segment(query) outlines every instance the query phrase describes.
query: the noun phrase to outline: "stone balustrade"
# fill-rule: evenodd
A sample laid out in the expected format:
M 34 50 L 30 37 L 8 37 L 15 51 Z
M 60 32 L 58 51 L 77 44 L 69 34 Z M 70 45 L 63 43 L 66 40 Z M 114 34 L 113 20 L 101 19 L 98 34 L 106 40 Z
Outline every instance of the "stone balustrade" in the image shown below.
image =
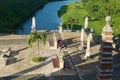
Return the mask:
M 11 49 L 9 48 L 0 48 L 0 66 L 5 66 L 7 64 L 7 60 L 8 58 L 7 57 L 11 55 Z

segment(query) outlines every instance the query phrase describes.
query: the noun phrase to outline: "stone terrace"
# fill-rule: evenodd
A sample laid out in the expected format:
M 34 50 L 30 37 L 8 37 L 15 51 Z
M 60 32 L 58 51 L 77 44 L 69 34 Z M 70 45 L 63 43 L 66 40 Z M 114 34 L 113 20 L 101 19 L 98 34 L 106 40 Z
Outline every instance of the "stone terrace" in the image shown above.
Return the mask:
M 69 72 L 61 70 L 54 69 L 51 60 L 51 58 L 56 57 L 53 55 L 58 54 L 58 51 L 52 50 L 48 50 L 47 45 L 45 49 L 42 48 L 41 51 L 41 56 L 46 57 L 47 60 L 45 62 L 39 63 L 35 63 L 31 62 L 32 57 L 36 55 L 36 47 L 34 44 L 33 48 L 29 48 L 27 44 L 26 45 L 27 37 L 26 35 L 7 35 L 5 36 L 1 36 L 0 39 L 0 47 L 11 47 L 12 51 L 12 56 L 10 60 L 8 65 L 4 67 L 5 66 L 0 66 L 0 77 L 6 76 L 17 75 L 30 75 L 37 74 L 54 75 L 73 75 L 76 73 L 74 72 Z M 80 32 L 64 32 L 62 36 L 67 46 L 68 53 L 70 54 L 74 61 L 75 67 L 79 73 L 79 74 L 83 80 L 96 80 L 96 75 L 95 73 L 96 65 L 98 58 L 99 49 L 100 47 L 98 43 L 96 43 L 92 42 L 91 47 L 91 58 L 87 60 L 84 59 L 85 51 L 82 51 L 78 50 L 79 43 L 80 39 Z M 113 52 L 113 57 L 114 61 L 113 68 L 114 69 L 113 74 L 113 80 L 118 80 L 120 79 L 119 75 L 120 77 L 120 54 L 115 52 Z M 26 80 L 28 79 L 23 79 Z M 11 79 L 13 79 L 12 77 Z M 9 41 L 11 42 L 8 42 Z
M 90 51 L 91 49 L 91 55 L 89 59 L 87 60 L 84 59 L 85 53 L 84 49 L 83 51 L 78 50 L 80 38 L 80 32 L 71 32 L 73 33 L 69 32 L 65 32 L 67 33 L 63 33 L 64 40 L 66 41 L 68 45 L 69 53 L 72 54 L 72 55 L 76 69 L 77 69 L 79 74 L 83 80 L 96 80 L 96 67 L 98 59 L 99 52 L 100 46 L 98 42 L 94 42 L 94 41 L 91 42 L 91 46 Z M 113 80 L 119 80 L 120 78 L 120 60 L 119 62 L 120 58 L 120 53 L 118 53 L 114 51 L 113 52 Z M 83 46 L 86 48 L 86 45 Z M 92 38 L 96 38 L 95 36 Z M 98 38 L 98 35 L 97 36 Z

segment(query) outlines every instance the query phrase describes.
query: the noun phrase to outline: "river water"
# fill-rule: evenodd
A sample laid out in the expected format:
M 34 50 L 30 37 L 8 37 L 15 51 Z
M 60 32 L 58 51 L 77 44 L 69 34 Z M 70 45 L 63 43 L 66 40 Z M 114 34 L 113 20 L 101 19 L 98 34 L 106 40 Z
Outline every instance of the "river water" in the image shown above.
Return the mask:
M 58 16 L 58 12 L 63 5 L 71 3 L 78 1 L 80 0 L 68 0 L 64 1 L 61 1 L 51 2 L 45 5 L 43 9 L 38 10 L 35 14 L 36 15 L 32 15 L 35 16 L 36 22 L 36 30 L 58 30 L 58 27 L 61 21 L 61 20 Z M 31 32 L 32 18 L 33 17 L 30 18 L 24 23 L 22 27 L 23 29 L 22 30 L 18 30 L 17 33 L 18 34 L 29 34 Z

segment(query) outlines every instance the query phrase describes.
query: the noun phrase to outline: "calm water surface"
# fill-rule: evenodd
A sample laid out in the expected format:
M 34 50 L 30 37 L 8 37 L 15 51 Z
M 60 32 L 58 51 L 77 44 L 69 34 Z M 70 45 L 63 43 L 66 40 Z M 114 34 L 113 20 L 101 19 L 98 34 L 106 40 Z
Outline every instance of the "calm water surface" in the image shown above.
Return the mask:
M 39 30 L 57 30 L 58 28 L 59 23 L 60 25 L 61 20 L 58 16 L 58 10 L 60 10 L 60 9 L 63 5 L 78 1 L 80 0 L 69 0 L 65 1 L 61 1 L 51 2 L 45 5 L 44 8 L 36 12 L 36 14 L 32 16 L 35 16 L 36 20 L 36 29 Z M 23 26 L 23 30 L 19 30 L 18 29 L 17 34 L 29 34 L 31 32 L 32 18 L 32 17 L 26 21 L 23 25 L 22 28 Z

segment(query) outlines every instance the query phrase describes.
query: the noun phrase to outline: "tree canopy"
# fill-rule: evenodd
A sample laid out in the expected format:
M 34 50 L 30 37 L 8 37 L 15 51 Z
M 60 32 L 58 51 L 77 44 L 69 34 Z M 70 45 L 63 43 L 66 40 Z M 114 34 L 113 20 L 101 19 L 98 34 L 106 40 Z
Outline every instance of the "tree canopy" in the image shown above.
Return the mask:
M 120 33 L 119 29 L 120 31 L 120 21 L 119 23 L 120 19 L 120 1 L 118 0 L 82 0 L 82 1 L 84 4 L 86 11 L 87 9 L 88 15 L 92 20 L 99 20 L 105 18 L 107 16 L 111 16 L 112 17 L 112 21 L 111 25 L 113 26 L 114 31 L 114 35 L 119 35 Z
M 120 18 L 120 1 L 118 0 L 82 0 L 82 2 L 84 2 L 85 7 L 89 13 L 89 16 L 93 17 L 94 19 L 98 19 L 103 18 L 109 15 L 111 16 L 118 17 L 119 16 Z
M 41 8 L 47 3 L 51 1 L 57 1 L 55 0 L 0 0 L 0 33 L 13 33 L 17 30 L 16 29 L 20 28 L 22 23 L 29 17 L 35 13 L 36 11 L 37 10 Z

